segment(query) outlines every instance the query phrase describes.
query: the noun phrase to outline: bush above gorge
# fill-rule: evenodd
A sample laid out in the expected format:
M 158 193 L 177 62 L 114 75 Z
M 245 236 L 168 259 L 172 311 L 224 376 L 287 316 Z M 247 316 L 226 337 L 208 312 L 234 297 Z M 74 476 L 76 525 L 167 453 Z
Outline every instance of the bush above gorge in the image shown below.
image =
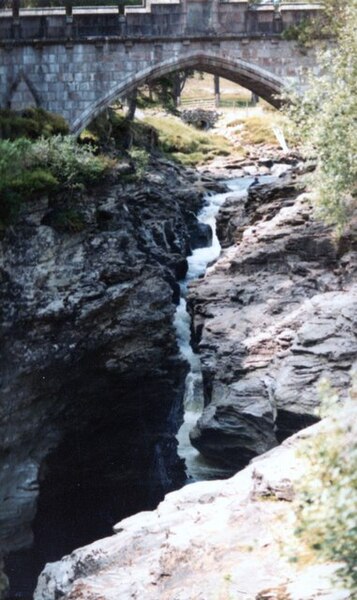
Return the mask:
M 79 145 L 74 137 L 57 135 L 48 139 L 41 138 L 32 144 L 28 159 L 30 165 L 34 168 L 45 168 L 56 178 L 64 188 L 69 189 L 79 185 L 86 187 L 97 183 L 103 179 L 114 165 L 114 161 L 103 155 L 95 155 L 93 148 L 87 145 Z
M 30 139 L 36 139 L 42 136 L 47 137 L 58 134 L 67 135 L 69 130 L 68 126 L 64 118 L 59 115 L 50 113 L 40 108 L 29 108 L 19 113 L 9 110 L 0 110 L 0 139 L 5 139 L 14 140 L 22 137 Z
M 352 592 L 354 599 L 357 592 L 357 530 L 356 517 L 357 495 L 357 445 L 356 441 L 357 427 L 356 421 L 357 411 L 357 392 L 356 381 L 353 382 L 348 403 L 342 408 L 335 391 L 325 382 L 322 391 L 323 406 L 329 418 L 322 432 L 306 442 L 302 450 L 307 460 L 307 470 L 303 479 L 298 487 L 295 504 L 297 520 L 297 535 L 313 558 L 331 561 L 338 563 L 337 574 L 344 586 Z
M 59 135 L 49 138 L 41 138 L 35 141 L 31 141 L 23 138 L 13 141 L 7 140 L 0 140 L 0 225 L 3 227 L 15 221 L 21 204 L 43 194 L 53 194 L 65 192 L 71 196 L 78 191 L 83 190 L 102 181 L 114 165 L 114 161 L 105 156 L 95 155 L 92 148 L 79 145 L 73 137 Z

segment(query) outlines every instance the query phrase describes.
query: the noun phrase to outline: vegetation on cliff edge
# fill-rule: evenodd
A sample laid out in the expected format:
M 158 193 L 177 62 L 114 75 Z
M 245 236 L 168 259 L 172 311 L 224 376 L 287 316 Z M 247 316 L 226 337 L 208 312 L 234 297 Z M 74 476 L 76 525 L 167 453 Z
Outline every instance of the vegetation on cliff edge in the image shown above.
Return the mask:
M 296 133 L 304 145 L 306 156 L 317 157 L 317 167 L 313 180 L 313 186 L 317 191 L 321 213 L 328 221 L 336 224 L 342 229 L 356 213 L 357 193 L 357 138 L 356 134 L 357 108 L 357 0 L 351 0 L 348 6 L 344 5 L 344 19 L 340 18 L 341 25 L 338 29 L 336 45 L 328 48 L 319 57 L 320 75 L 311 75 L 308 89 L 302 98 L 297 95 L 290 97 L 291 102 L 288 113 L 296 125 Z
M 79 145 L 73 137 L 69 136 L 56 135 L 49 138 L 42 137 L 35 141 L 24 138 L 20 138 L 16 140 L 0 140 L 0 229 L 14 222 L 22 204 L 32 200 L 44 194 L 54 195 L 59 193 L 70 196 L 76 191 L 84 190 L 88 186 L 99 182 L 112 166 L 112 161 L 104 156 L 96 156 L 90 147 Z
M 336 406 L 338 399 L 332 388 L 325 382 L 322 389 L 324 416 L 328 415 L 331 422 L 329 428 L 305 442 L 303 449 L 308 461 L 306 476 L 300 484 L 295 503 L 297 522 L 296 534 L 313 557 L 322 560 L 328 560 L 339 563 L 337 574 L 346 588 L 357 594 L 357 529 L 356 516 L 357 494 L 357 445 L 356 441 L 357 427 L 353 417 L 356 411 L 357 395 L 357 380 L 350 392 L 350 399 L 344 411 L 350 407 L 351 418 L 347 421 L 346 417 L 341 419 L 341 413 Z

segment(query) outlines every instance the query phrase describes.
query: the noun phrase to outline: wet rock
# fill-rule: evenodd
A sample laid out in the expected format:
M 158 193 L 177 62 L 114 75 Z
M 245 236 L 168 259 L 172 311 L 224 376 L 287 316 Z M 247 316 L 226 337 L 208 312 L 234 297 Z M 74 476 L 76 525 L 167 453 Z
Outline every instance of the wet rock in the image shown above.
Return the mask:
M 244 467 L 255 455 L 263 453 L 277 444 L 274 429 L 274 407 L 269 398 L 269 393 L 264 382 L 258 379 L 236 381 L 227 385 L 212 385 L 212 396 L 209 404 L 190 435 L 191 443 L 203 452 L 206 457 L 215 460 L 219 457 L 219 462 L 229 467 L 233 464 L 237 467 Z
M 209 246 L 212 244 L 212 230 L 210 226 L 206 224 L 202 223 L 197 223 L 195 218 L 194 225 L 189 227 L 190 237 L 190 245 L 192 250 Z
M 291 164 L 285 163 L 277 163 L 272 166 L 271 170 L 271 174 L 276 177 L 280 178 L 286 175 L 292 168 Z

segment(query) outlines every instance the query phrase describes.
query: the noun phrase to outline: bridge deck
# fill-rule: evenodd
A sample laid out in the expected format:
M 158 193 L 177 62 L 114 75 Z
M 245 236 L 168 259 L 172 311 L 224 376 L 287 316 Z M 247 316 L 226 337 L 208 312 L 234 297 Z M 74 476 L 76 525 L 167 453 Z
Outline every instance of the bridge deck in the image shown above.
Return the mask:
M 320 5 L 316 3 L 308 4 L 280 4 L 278 8 L 271 4 L 252 6 L 247 1 L 235 0 L 146 0 L 143 5 L 125 7 L 125 13 L 121 15 L 117 6 L 90 7 L 74 7 L 71 14 L 67 14 L 64 7 L 28 9 L 21 9 L 18 17 L 10 10 L 0 10 L 0 43 L 8 42 L 12 40 L 24 40 L 28 41 L 70 39 L 76 40 L 91 37 L 148 38 L 190 36 L 214 35 L 220 37 L 231 35 L 279 35 L 288 28 L 316 15 L 320 9 Z

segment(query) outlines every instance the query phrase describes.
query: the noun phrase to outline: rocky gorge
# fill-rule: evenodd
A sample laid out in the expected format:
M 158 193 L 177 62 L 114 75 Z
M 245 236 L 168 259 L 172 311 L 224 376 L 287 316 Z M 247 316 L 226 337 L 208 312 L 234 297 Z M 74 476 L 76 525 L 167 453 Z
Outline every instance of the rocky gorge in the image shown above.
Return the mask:
M 206 177 L 204 182 L 191 170 L 184 171 L 162 159 L 157 159 L 145 180 L 114 182 L 77 202 L 84 224 L 80 231 L 66 231 L 57 226 L 60 207 L 51 205 L 47 198 L 35 202 L 23 212 L 17 225 L 8 229 L 1 241 L 1 360 L 2 368 L 0 436 L 1 450 L 0 555 L 22 550 L 19 554 L 10 555 L 6 566 L 12 592 L 26 598 L 31 597 L 39 571 L 47 560 L 54 560 L 75 547 L 109 533 L 118 518 L 146 508 L 154 508 L 165 493 L 182 485 L 185 480 L 184 466 L 176 453 L 175 434 L 182 419 L 182 398 L 187 366 L 178 353 L 173 318 L 179 292 L 177 280 L 186 273 L 186 256 L 205 233 L 196 222 L 195 213 L 202 204 L 205 189 L 218 184 Z M 133 166 L 123 164 L 132 178 Z
M 223 191 L 222 172 L 183 170 L 163 159 L 156 159 L 141 185 L 114 183 L 80 206 L 86 224 L 81 231 L 68 233 L 58 229 L 53 208 L 43 199 L 23 214 L 18 228 L 10 229 L 1 240 L 2 346 L 4 370 L 1 427 L 1 554 L 29 546 L 33 528 L 39 545 L 36 568 L 104 535 L 109 535 L 115 522 L 136 512 L 153 510 L 166 493 L 182 486 L 186 479 L 184 465 L 177 456 L 175 435 L 182 418 L 182 400 L 188 366 L 179 353 L 172 319 L 179 296 L 178 280 L 185 276 L 189 251 L 208 242 L 210 233 L 195 220 L 208 191 Z M 351 367 L 357 356 L 356 323 L 357 292 L 354 281 L 357 259 L 353 222 L 349 232 L 338 240 L 332 230 L 314 216 L 310 195 L 302 193 L 294 169 L 288 166 L 278 183 L 252 185 L 247 195 L 231 193 L 218 214 L 217 231 L 224 251 L 202 279 L 189 284 L 188 305 L 192 320 L 192 343 L 201 358 L 205 407 L 190 438 L 204 456 L 235 473 L 256 456 L 271 451 L 260 464 L 279 472 L 278 482 L 266 484 L 287 503 L 286 481 L 301 476 L 300 464 L 292 450 L 296 441 L 272 449 L 292 434 L 317 421 L 318 381 L 326 375 L 343 395 L 349 387 Z M 252 487 L 271 476 L 260 473 L 258 461 L 227 482 L 193 484 L 168 497 L 156 512 L 146 512 L 114 526 L 117 533 L 47 567 L 39 580 L 35 600 L 136 598 L 204 600 L 233 597 L 258 599 L 313 598 L 317 596 L 282 596 L 291 574 L 282 579 L 272 573 L 280 545 L 270 540 L 269 519 L 289 521 L 289 511 L 279 503 L 253 505 Z M 251 578 L 258 562 L 263 562 L 263 574 L 249 589 L 240 583 Z M 10 558 L 6 570 L 21 578 L 22 563 Z M 229 583 L 234 562 L 241 563 L 234 584 Z M 266 173 L 268 169 L 257 162 L 250 173 Z M 275 587 L 275 595 L 259 595 L 264 589 Z M 207 575 L 207 587 L 193 580 Z M 62 536 L 63 522 L 74 535 Z M 251 554 L 252 539 L 262 552 Z M 202 520 L 208 529 L 195 529 Z M 243 174 L 230 168 L 229 176 Z

